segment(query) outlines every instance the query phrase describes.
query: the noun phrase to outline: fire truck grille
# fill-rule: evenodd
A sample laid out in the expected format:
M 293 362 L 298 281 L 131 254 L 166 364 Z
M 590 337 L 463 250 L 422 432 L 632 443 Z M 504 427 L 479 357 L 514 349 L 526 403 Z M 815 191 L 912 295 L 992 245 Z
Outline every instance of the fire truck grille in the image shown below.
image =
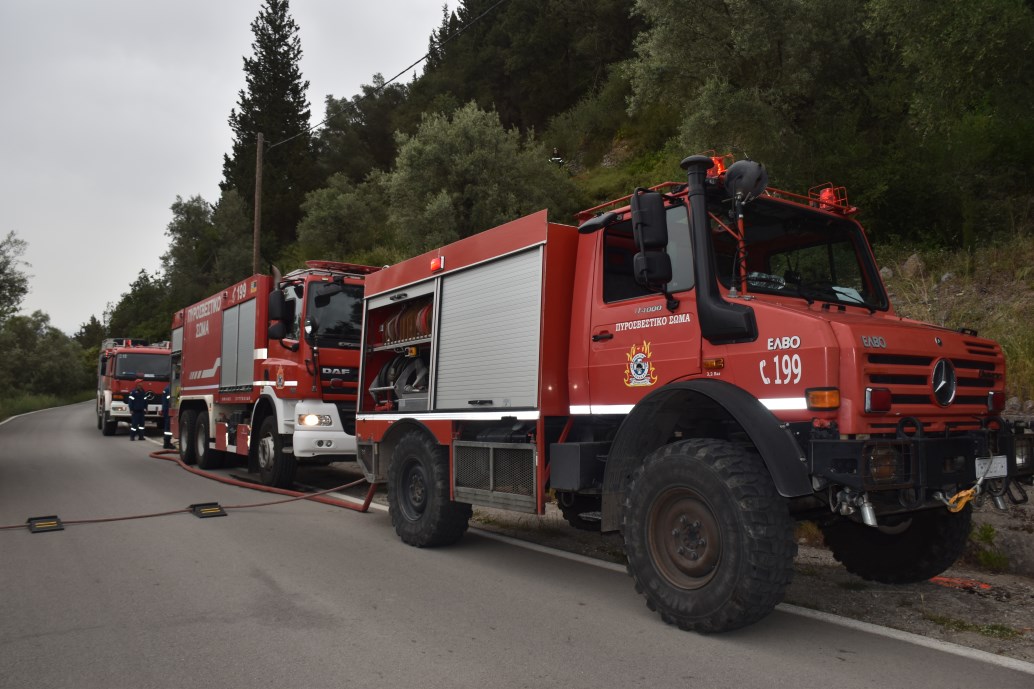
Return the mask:
M 504 506 L 514 509 L 526 509 L 534 506 L 535 490 L 535 446 L 530 444 L 514 444 L 471 442 L 454 442 L 453 447 L 454 485 L 457 498 L 477 504 Z
M 940 358 L 935 356 L 885 353 L 868 355 L 863 373 L 865 384 L 877 388 L 887 388 L 891 390 L 893 409 L 896 415 L 912 416 L 922 419 L 957 417 L 962 416 L 976 425 L 976 418 L 987 411 L 988 393 L 1002 382 L 1004 367 L 1004 357 L 999 349 L 980 342 L 966 341 L 966 356 L 947 357 L 954 369 L 957 387 L 954 397 L 946 407 L 939 404 L 934 395 L 933 372 Z

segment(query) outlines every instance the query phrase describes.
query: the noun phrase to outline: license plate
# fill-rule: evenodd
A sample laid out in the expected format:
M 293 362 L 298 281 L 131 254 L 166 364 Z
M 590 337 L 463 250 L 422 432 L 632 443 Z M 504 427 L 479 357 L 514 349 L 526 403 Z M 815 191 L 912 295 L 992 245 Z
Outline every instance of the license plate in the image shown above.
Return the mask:
M 1007 457 L 1003 455 L 998 455 L 990 457 L 976 458 L 976 478 L 1000 478 L 1007 476 Z

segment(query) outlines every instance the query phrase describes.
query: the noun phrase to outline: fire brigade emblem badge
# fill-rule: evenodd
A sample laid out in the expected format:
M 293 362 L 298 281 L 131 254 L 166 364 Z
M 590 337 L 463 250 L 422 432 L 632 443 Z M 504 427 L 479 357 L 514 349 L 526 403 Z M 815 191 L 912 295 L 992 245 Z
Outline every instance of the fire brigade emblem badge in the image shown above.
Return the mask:
M 284 386 L 284 371 L 282 366 L 278 366 L 276 378 L 276 388 L 281 390 Z
M 644 340 L 641 346 L 633 345 L 627 354 L 628 364 L 624 376 L 624 384 L 629 387 L 651 386 L 658 382 L 654 366 L 650 359 L 652 354 L 650 344 Z

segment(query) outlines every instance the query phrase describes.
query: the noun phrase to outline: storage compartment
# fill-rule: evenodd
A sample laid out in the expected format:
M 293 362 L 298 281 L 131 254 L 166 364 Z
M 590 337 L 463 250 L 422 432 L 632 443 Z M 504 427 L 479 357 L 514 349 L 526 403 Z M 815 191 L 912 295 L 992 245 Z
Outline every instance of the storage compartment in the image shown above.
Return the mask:
M 369 312 L 367 365 L 366 370 L 374 373 L 372 380 L 366 380 L 367 390 L 373 401 L 375 410 L 408 412 L 429 410 L 430 375 L 432 363 L 431 338 L 434 327 L 434 293 L 425 289 L 413 299 L 404 291 L 379 300 L 382 306 Z
M 559 444 L 555 443 L 550 446 L 550 486 L 556 490 L 577 491 L 601 487 L 606 457 L 610 448 L 610 442 L 587 442 L 585 443 L 569 443 Z

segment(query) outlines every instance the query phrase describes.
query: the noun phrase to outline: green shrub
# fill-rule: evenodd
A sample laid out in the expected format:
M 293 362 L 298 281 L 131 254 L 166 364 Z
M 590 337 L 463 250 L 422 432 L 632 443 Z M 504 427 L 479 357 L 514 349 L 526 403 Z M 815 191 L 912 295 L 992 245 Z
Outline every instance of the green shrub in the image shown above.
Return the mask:
M 17 415 L 39 410 L 71 404 L 93 399 L 96 393 L 92 389 L 73 394 L 59 396 L 55 395 L 48 395 L 20 394 L 0 399 L 0 421 Z

